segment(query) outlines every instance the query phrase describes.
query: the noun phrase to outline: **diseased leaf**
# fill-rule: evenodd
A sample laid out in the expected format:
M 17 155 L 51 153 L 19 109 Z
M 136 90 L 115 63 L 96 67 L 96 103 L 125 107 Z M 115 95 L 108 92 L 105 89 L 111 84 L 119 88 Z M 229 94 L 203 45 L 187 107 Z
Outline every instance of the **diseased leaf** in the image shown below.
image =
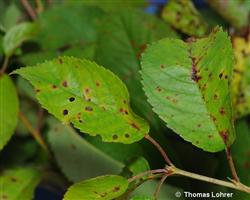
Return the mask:
M 182 137 L 196 146 L 210 152 L 217 152 L 232 144 L 235 138 L 235 134 L 233 126 L 229 80 L 231 79 L 233 53 L 230 41 L 226 33 L 217 28 L 206 38 L 198 40 L 192 43 L 185 43 L 179 40 L 169 39 L 164 39 L 149 47 L 142 59 L 142 74 L 144 89 L 149 101 L 153 107 L 155 112 L 168 124 L 166 125 Z
M 34 190 L 40 180 L 40 172 L 34 169 L 30 168 L 18 168 L 14 169 L 9 169 L 2 172 L 0 178 L 0 184 L 1 188 L 0 193 L 0 199 L 3 200 L 32 200 L 34 196 Z
M 10 56 L 15 52 L 16 48 L 20 46 L 24 41 L 29 39 L 35 34 L 36 30 L 36 25 L 32 24 L 34 23 L 27 22 L 23 22 L 23 23 L 16 25 L 9 29 L 3 39 L 3 48 L 6 56 Z
M 56 120 L 50 120 L 51 127 L 48 133 L 48 139 L 55 156 L 57 162 L 60 167 L 69 180 L 76 182 L 84 179 L 91 178 L 102 175 L 107 174 L 116 174 L 120 173 L 124 165 L 122 163 L 115 160 L 92 145 L 83 138 L 78 135 L 71 127 L 63 125 Z
M 18 99 L 16 90 L 14 85 L 10 77 L 9 76 L 4 74 L 5 75 L 0 75 L 0 151 L 4 146 L 4 145 L 8 142 L 15 130 L 17 124 L 18 118 Z
M 170 0 L 164 8 L 162 12 L 162 17 L 173 26 L 178 29 L 179 29 L 183 32 L 190 35 L 195 36 L 201 37 L 202 36 L 206 33 L 207 29 L 207 25 L 201 17 L 201 16 L 194 6 L 191 0 Z
M 150 122 L 152 128 L 159 130 L 161 124 L 159 118 L 152 111 L 152 109 L 146 100 L 145 94 L 143 93 L 142 86 L 140 82 L 140 73 L 139 75 L 140 65 L 139 60 L 143 51 L 145 50 L 146 44 L 166 37 L 172 37 L 177 38 L 178 36 L 170 27 L 169 25 L 160 20 L 155 17 L 133 9 L 130 9 L 116 14 L 112 14 L 105 19 L 98 38 L 95 56 L 95 61 L 109 69 L 119 76 L 126 84 L 131 95 L 131 105 L 134 110 L 140 114 Z
M 98 134 L 102 137 L 103 141 L 111 142 L 119 142 L 129 144 L 137 141 L 143 138 L 149 131 L 149 127 L 147 123 L 133 112 L 129 105 L 129 94 L 124 84 L 111 72 L 93 62 L 83 59 L 79 59 L 71 57 L 60 57 L 60 58 L 45 62 L 34 67 L 27 67 L 14 71 L 28 80 L 29 80 L 36 89 L 38 99 L 44 108 L 48 109 L 48 111 L 66 124 L 71 123 L 82 131 L 94 136 Z
M 249 22 L 250 6 L 250 1 L 248 0 L 208 0 L 208 2 L 212 7 L 214 9 L 231 24 L 237 28 L 238 28 L 249 25 L 250 21 Z
M 250 114 L 250 34 L 247 41 L 245 38 L 235 37 L 233 40 L 234 51 L 235 61 L 233 76 L 232 82 L 232 86 L 234 113 L 235 118 L 239 118 L 247 115 Z
M 112 175 L 106 175 L 108 176 L 103 176 L 91 179 L 77 183 L 71 186 L 66 193 L 63 200 L 74 200 L 78 199 L 85 200 L 111 200 L 120 196 L 125 192 L 128 186 L 128 180 L 120 176 Z

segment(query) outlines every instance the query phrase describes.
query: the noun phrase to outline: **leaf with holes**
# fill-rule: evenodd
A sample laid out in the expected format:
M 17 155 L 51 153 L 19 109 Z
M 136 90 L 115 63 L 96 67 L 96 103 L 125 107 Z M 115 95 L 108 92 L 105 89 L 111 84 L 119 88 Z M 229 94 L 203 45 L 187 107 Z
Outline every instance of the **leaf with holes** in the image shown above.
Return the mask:
M 35 24 L 27 22 L 23 22 L 23 23 L 16 25 L 9 29 L 3 39 L 3 47 L 5 55 L 9 57 L 10 56 L 15 52 L 16 48 L 20 46 L 24 41 L 30 39 L 36 32 L 37 27 Z
M 234 53 L 235 57 L 235 62 L 233 75 L 232 84 L 232 88 L 234 112 L 234 117 L 239 118 L 247 115 L 250 114 L 250 35 L 249 33 L 248 39 L 237 37 L 233 38 Z
M 0 75 L 0 151 L 9 140 L 14 133 L 18 120 L 18 99 L 16 89 L 11 79 L 8 75 Z
M 104 141 L 111 142 L 119 142 L 129 144 L 137 141 L 143 138 L 149 131 L 149 127 L 146 121 L 145 121 L 134 113 L 129 106 L 129 95 L 126 86 L 111 72 L 93 62 L 83 59 L 79 59 L 71 57 L 61 57 L 57 59 L 39 64 L 35 67 L 27 67 L 14 71 L 30 81 L 32 85 L 36 88 L 37 98 L 44 108 L 48 109 L 48 111 L 66 124 L 71 123 L 77 128 L 93 136 L 100 135 Z
M 102 176 L 84 181 L 75 184 L 70 187 L 66 193 L 63 200 L 74 200 L 78 199 L 85 200 L 111 200 L 116 198 L 120 196 L 124 193 L 126 192 L 128 185 L 128 180 L 120 176 L 112 175 L 108 175 L 106 176 Z
M 163 21 L 153 16 L 131 8 L 129 11 L 125 10 L 125 11 L 109 15 L 104 20 L 98 40 L 95 55 L 95 61 L 109 69 L 121 78 L 126 84 L 131 95 L 131 104 L 133 108 L 150 122 L 152 128 L 159 130 L 162 124 L 158 117 L 153 112 L 151 107 L 146 100 L 145 94 L 143 93 L 142 86 L 140 82 L 140 73 L 139 75 L 140 66 L 139 59 L 140 61 L 141 54 L 146 48 L 147 44 L 165 37 L 170 37 L 177 38 L 178 36 L 170 27 L 170 26 Z
M 34 169 L 30 168 L 25 167 L 27 168 L 22 168 L 10 169 L 3 171 L 2 172 L 0 178 L 0 184 L 1 188 L 0 193 L 0 199 L 3 200 L 32 200 L 34 196 L 34 191 L 40 180 L 41 177 L 40 172 Z
M 196 9 L 191 0 L 170 0 L 164 8 L 162 12 L 162 15 L 163 19 L 170 23 L 171 25 L 185 33 L 186 33 L 193 36 L 202 36 L 206 33 L 207 29 L 207 25 L 204 21 L 199 13 Z
M 68 179 L 74 182 L 89 178 L 91 178 L 102 175 L 107 174 L 117 174 L 121 172 L 124 165 L 123 163 L 117 161 L 94 146 L 78 135 L 71 127 L 63 125 L 59 121 L 50 119 L 49 123 L 51 128 L 48 133 L 48 139 L 54 154 L 57 162 Z
M 142 59 L 142 74 L 144 89 L 149 101 L 153 107 L 155 112 L 167 123 L 167 126 L 173 130 L 186 140 L 198 147 L 210 152 L 217 152 L 232 144 L 235 138 L 235 132 L 233 126 L 229 80 L 231 79 L 233 51 L 228 35 L 217 27 L 207 38 L 200 39 L 191 43 L 186 43 L 180 40 L 172 39 L 165 39 L 158 42 L 149 47 Z

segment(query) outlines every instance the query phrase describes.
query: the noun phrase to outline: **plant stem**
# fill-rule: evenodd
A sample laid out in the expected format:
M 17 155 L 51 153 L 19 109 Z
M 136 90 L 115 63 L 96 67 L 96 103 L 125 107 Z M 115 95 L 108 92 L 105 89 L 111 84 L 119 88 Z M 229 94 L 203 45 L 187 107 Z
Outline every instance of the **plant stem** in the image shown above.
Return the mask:
M 165 173 L 167 172 L 166 169 L 154 169 L 156 170 L 151 170 L 143 172 L 134 176 L 129 179 L 128 180 L 129 184 L 130 183 L 136 180 L 141 178 L 142 177 L 146 175 L 152 174 Z
M 33 21 L 37 20 L 36 19 L 36 13 L 34 9 L 32 7 L 27 0 L 21 0 L 21 2 L 26 10 Z
M 19 112 L 19 117 L 22 122 L 24 125 L 29 131 L 38 143 L 45 151 L 48 155 L 50 155 L 49 150 L 45 142 L 41 136 L 40 132 L 34 128 L 33 128 L 31 124 L 22 112 Z
M 152 143 L 158 150 L 161 154 L 168 165 L 173 166 L 174 166 L 170 160 L 167 154 L 160 145 L 160 144 L 151 137 L 148 135 L 146 135 L 145 138 L 146 139 Z
M 154 194 L 154 198 L 157 199 L 158 196 L 160 191 L 161 187 L 166 179 L 169 175 L 167 174 L 165 174 L 161 179 L 158 185 Z
M 185 171 L 177 168 L 173 166 L 170 166 L 165 169 L 168 171 L 170 170 L 173 173 L 170 175 L 175 175 L 173 174 L 185 176 L 190 178 L 207 182 L 226 187 L 231 188 L 242 191 L 249 193 L 250 193 L 250 187 L 247 186 L 241 183 L 236 181 L 230 182 L 217 179 L 201 175 Z
M 235 166 L 231 155 L 231 151 L 230 147 L 227 147 L 226 150 L 226 154 L 230 169 L 233 177 L 236 182 L 240 182 L 239 178 L 237 174 Z
M 9 56 L 6 56 L 4 59 L 4 61 L 2 67 L 0 71 L 0 76 L 2 73 L 3 75 L 6 70 L 8 66 L 9 60 Z

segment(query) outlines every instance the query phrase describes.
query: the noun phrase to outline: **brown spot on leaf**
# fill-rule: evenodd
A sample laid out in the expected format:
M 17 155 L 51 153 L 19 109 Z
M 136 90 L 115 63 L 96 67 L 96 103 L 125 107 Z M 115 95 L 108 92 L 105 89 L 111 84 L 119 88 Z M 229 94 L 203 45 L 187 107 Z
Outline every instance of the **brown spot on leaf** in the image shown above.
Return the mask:
M 11 182 L 17 182 L 17 179 L 15 177 L 11 177 Z
M 93 108 L 89 106 L 86 106 L 85 109 L 87 111 L 93 111 Z
M 115 134 L 111 137 L 115 140 L 118 139 L 118 135 Z
M 131 124 L 132 127 L 139 131 L 140 131 L 140 129 L 138 125 L 133 122 Z
M 218 99 L 218 95 L 216 94 L 215 93 L 213 97 L 216 101 Z
M 210 140 L 213 136 L 214 135 L 208 135 L 208 137 Z
M 223 114 L 223 117 L 226 113 L 225 109 L 223 108 L 225 107 L 221 107 L 219 111 L 222 116 Z
M 68 85 L 67 81 L 65 79 L 62 83 L 63 88 L 64 87 L 67 87 Z
M 222 78 L 223 74 L 224 73 L 220 73 L 219 76 L 220 80 Z
M 59 63 L 62 64 L 63 64 L 63 61 L 60 57 L 59 59 Z
M 197 124 L 197 127 L 201 127 L 201 124 Z
M 158 87 L 157 85 L 156 90 L 159 92 L 163 91 L 162 90 L 159 85 Z
M 63 111 L 63 115 L 67 115 L 68 114 L 68 110 L 66 109 L 64 110 Z
M 122 103 L 127 104 L 127 101 L 125 100 L 122 101 L 124 102 Z
M 125 135 L 126 138 L 129 138 L 130 136 L 127 132 Z
M 166 67 L 164 66 L 166 65 L 162 64 L 160 65 L 161 69 L 164 69 Z
M 70 97 L 69 100 L 71 102 L 75 101 L 75 98 L 74 97 Z
M 7 200 L 8 198 L 8 196 L 3 194 L 0 199 Z
M 96 86 L 99 87 L 100 85 L 100 83 L 98 82 L 96 82 Z
M 119 191 L 120 189 L 119 185 L 118 187 L 117 185 L 116 187 L 114 187 L 112 191 L 115 192 Z
M 250 162 L 249 161 L 245 161 L 243 164 L 243 168 L 247 170 L 249 170 L 250 168 Z
M 35 92 L 38 93 L 40 92 L 40 89 L 36 89 Z
M 52 87 L 54 89 L 58 88 L 57 87 L 57 86 L 53 84 Z
M 84 90 L 87 95 L 90 91 L 90 90 L 91 89 L 87 88 Z

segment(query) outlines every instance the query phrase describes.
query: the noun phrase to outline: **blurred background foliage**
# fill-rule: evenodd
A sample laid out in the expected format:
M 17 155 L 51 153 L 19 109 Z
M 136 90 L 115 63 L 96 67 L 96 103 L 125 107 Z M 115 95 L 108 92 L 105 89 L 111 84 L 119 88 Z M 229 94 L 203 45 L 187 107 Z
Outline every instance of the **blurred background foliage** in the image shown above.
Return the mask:
M 171 158 L 177 166 L 184 169 L 213 177 L 224 179 L 230 174 L 228 169 L 224 151 L 214 154 L 205 152 L 184 141 L 177 134 L 173 134 L 153 112 L 145 97 L 140 80 L 140 58 L 147 45 L 165 37 L 189 40 L 193 37 L 202 37 L 209 33 L 214 26 L 221 25 L 231 36 L 235 54 L 234 78 L 232 82 L 233 104 L 237 105 L 235 112 L 237 117 L 236 122 L 237 138 L 232 147 L 232 151 L 240 177 L 243 183 L 250 186 L 250 127 L 249 123 L 250 101 L 250 0 L 102 0 L 0 0 L 0 59 L 4 66 L 6 56 L 8 61 L 7 73 L 19 67 L 31 65 L 51 59 L 60 55 L 65 55 L 90 59 L 109 69 L 119 76 L 126 84 L 130 93 L 132 108 L 139 114 L 149 121 L 151 128 L 150 134 L 167 150 Z M 35 99 L 32 87 L 23 78 L 12 76 L 15 86 L 7 80 L 1 84 L 0 96 L 8 96 L 7 101 L 14 101 L 9 91 L 16 87 L 18 95 L 20 112 L 19 119 L 11 113 L 14 127 L 17 120 L 17 126 L 15 132 L 9 134 L 11 139 L 7 138 L 3 148 L 0 153 L 0 183 L 4 185 L 8 194 L 14 193 L 20 195 L 9 199 L 33 199 L 40 200 L 61 199 L 68 186 L 77 181 L 105 174 L 122 174 L 127 177 L 145 170 L 162 167 L 164 163 L 158 152 L 144 140 L 130 145 L 109 143 L 103 143 L 100 138 L 79 134 L 78 130 L 61 124 L 42 109 Z M 232 191 L 225 188 L 184 178 L 171 177 L 165 183 L 161 193 L 159 199 L 175 199 L 174 194 L 177 191 L 206 192 L 211 191 Z M 139 195 L 151 195 L 157 185 L 152 180 L 134 192 Z M 49 153 L 42 148 L 44 144 L 31 132 L 35 132 L 43 137 L 49 149 Z M 250 197 L 243 193 L 233 191 L 235 199 L 246 200 Z M 27 181 L 18 185 L 19 178 Z M 0 199 L 5 199 L 5 194 L 1 194 Z M 3 111 L 1 111 L 5 115 L 9 110 Z

